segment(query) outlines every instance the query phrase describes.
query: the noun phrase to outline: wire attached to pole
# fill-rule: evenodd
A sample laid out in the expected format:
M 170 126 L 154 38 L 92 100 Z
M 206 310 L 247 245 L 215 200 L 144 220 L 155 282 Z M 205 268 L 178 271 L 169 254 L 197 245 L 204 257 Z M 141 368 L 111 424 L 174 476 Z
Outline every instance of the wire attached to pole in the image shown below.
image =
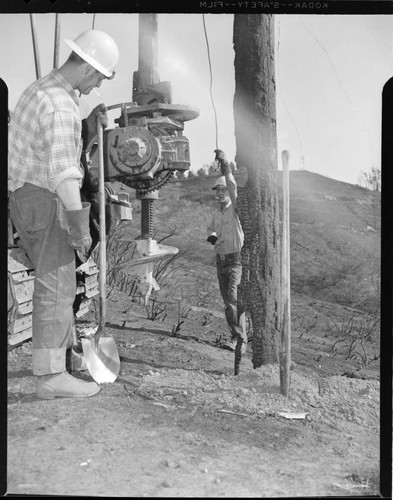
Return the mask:
M 218 149 L 218 125 L 217 114 L 214 101 L 212 89 L 213 83 L 212 67 L 211 64 L 210 51 L 208 38 L 205 21 L 205 16 L 206 15 L 202 14 L 204 30 L 207 49 L 209 66 L 210 74 L 210 95 L 215 117 L 215 122 L 216 144 L 216 149 Z
M 58 69 L 59 65 L 59 52 L 60 32 L 60 26 L 59 15 L 60 14 L 56 13 L 55 22 L 55 28 L 54 49 L 54 53 L 53 68 Z
M 35 65 L 36 77 L 37 79 L 41 78 L 41 69 L 39 51 L 37 36 L 36 29 L 36 23 L 35 14 L 30 14 L 30 20 L 32 36 L 33 46 Z
M 293 118 L 287 106 L 283 91 L 282 85 L 281 83 L 279 67 L 278 62 L 276 68 L 276 69 L 278 85 L 281 96 L 282 102 L 295 129 L 297 134 L 299 145 L 301 160 L 302 162 L 304 157 L 303 153 L 301 136 L 297 127 L 296 123 Z M 278 19 L 278 24 L 277 47 L 277 55 L 278 55 L 280 44 L 280 19 Z

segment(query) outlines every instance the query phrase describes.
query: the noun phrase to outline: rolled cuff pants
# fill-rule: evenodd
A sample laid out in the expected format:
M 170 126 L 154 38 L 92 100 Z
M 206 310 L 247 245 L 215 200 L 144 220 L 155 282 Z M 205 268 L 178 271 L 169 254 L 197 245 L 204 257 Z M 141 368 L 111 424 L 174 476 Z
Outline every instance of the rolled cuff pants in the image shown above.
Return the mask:
M 76 272 L 74 251 L 68 240 L 68 232 L 60 226 L 59 217 L 59 208 L 60 201 L 56 195 L 45 189 L 26 183 L 10 195 L 10 215 L 20 238 L 19 246 L 24 250 L 32 263 L 35 271 L 32 319 L 32 362 L 34 375 L 43 375 L 65 371 L 66 349 L 73 344 L 73 330 L 74 322 L 73 305 L 76 293 Z

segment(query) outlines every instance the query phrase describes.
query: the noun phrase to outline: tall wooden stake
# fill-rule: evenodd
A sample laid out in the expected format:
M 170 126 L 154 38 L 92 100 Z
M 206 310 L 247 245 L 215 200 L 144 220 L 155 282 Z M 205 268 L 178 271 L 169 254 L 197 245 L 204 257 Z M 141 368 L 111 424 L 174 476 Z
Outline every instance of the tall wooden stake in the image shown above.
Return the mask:
M 282 395 L 288 396 L 289 392 L 290 380 L 291 351 L 291 325 L 290 284 L 290 226 L 289 203 L 289 172 L 288 168 L 289 158 L 289 152 L 285 149 L 282 153 L 283 177 L 283 210 L 281 256 L 281 282 L 282 304 L 281 327 L 280 356 L 280 391 Z

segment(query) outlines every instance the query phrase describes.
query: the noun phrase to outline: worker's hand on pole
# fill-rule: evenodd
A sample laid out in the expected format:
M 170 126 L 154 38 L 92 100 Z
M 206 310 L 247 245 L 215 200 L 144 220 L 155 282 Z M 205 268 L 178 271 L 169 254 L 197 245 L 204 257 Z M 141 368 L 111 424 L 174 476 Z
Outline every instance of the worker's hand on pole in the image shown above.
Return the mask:
M 88 252 L 92 243 L 92 238 L 91 240 L 89 225 L 90 203 L 86 202 L 82 202 L 82 209 L 76 210 L 64 210 L 65 217 L 69 228 L 69 244 L 77 251 L 79 259 L 84 263 L 88 257 Z
M 220 166 L 221 174 L 224 175 L 228 175 L 230 172 L 230 167 L 224 151 L 220 150 L 221 149 L 217 149 L 214 151 L 216 154 L 215 159 L 218 163 Z
M 85 149 L 87 148 L 91 141 L 97 134 L 97 118 L 99 117 L 103 128 L 107 128 L 108 124 L 107 108 L 104 103 L 102 103 L 95 107 L 86 119 L 82 121 L 83 131 L 83 137 Z
M 209 242 L 213 245 L 215 245 L 216 242 L 218 238 L 217 237 L 215 234 L 211 234 L 211 235 L 207 237 L 207 241 Z

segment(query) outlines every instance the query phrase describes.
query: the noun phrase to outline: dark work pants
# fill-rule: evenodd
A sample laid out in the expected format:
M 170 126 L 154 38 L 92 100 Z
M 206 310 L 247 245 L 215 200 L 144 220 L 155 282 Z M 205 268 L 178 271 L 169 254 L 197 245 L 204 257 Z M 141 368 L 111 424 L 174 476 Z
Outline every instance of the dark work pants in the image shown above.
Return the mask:
M 237 307 L 237 288 L 240 283 L 242 274 L 242 266 L 240 260 L 240 254 L 229 254 L 222 259 L 218 254 L 216 258 L 217 274 L 220 290 L 225 306 L 225 315 L 230 332 L 232 340 L 237 339 L 240 335 L 246 342 L 246 334 L 245 330 L 244 317 L 239 318 Z

